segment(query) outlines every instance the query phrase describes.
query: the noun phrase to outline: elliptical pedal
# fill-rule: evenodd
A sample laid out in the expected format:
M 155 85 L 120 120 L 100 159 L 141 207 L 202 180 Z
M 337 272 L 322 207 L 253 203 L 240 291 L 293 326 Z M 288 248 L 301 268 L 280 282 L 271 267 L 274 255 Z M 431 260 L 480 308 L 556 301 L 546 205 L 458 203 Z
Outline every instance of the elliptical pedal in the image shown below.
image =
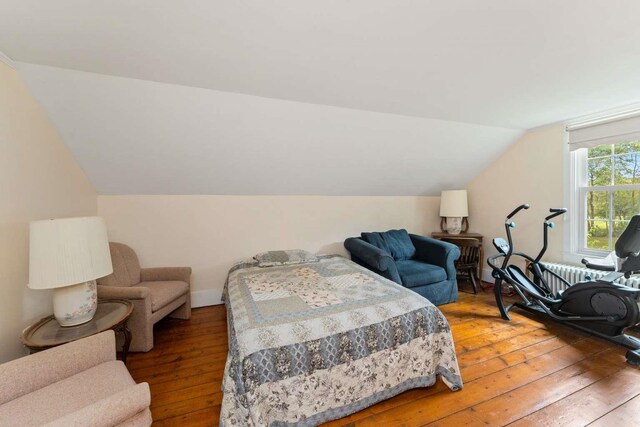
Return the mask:
M 628 364 L 635 367 L 639 367 L 640 365 L 640 350 L 628 350 L 626 354 L 626 360 Z

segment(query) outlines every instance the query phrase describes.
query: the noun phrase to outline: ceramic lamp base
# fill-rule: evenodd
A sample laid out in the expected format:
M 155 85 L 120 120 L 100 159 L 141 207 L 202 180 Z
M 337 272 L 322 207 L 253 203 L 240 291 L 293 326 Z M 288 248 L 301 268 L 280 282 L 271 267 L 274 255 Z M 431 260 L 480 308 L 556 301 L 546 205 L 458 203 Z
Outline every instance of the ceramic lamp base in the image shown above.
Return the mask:
M 462 217 L 447 217 L 446 220 L 446 231 L 450 234 L 460 234 L 462 230 Z
M 469 223 L 467 217 L 441 217 L 440 227 L 442 232 L 446 232 L 450 234 L 455 234 L 466 233 L 469 227 Z M 461 221 L 458 224 L 457 221 Z
M 95 314 L 97 306 L 97 299 L 96 282 L 94 280 L 78 284 L 54 289 L 53 294 L 54 316 L 62 327 L 73 326 L 85 323 L 91 320 Z

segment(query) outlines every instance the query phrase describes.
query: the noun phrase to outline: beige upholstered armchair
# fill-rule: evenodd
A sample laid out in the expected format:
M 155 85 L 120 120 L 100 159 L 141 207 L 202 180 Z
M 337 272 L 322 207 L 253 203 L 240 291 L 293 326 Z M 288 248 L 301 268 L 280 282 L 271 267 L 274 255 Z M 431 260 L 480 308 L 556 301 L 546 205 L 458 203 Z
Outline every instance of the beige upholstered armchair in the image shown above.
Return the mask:
M 189 319 L 191 314 L 190 289 L 191 267 L 141 268 L 136 254 L 129 246 L 119 243 L 110 242 L 110 249 L 113 267 L 113 274 L 97 280 L 98 298 L 103 299 L 119 298 L 130 300 L 134 305 L 134 309 L 128 321 L 128 326 L 132 334 L 130 351 L 145 352 L 153 349 L 153 325 L 161 319 L 168 315 L 180 319 Z
M 0 365 L 0 426 L 23 426 L 71 427 L 78 426 L 111 427 L 124 427 L 150 426 L 152 422 L 150 408 L 150 391 L 147 383 L 136 384 L 123 363 L 116 360 L 115 336 L 111 330 L 11 361 Z

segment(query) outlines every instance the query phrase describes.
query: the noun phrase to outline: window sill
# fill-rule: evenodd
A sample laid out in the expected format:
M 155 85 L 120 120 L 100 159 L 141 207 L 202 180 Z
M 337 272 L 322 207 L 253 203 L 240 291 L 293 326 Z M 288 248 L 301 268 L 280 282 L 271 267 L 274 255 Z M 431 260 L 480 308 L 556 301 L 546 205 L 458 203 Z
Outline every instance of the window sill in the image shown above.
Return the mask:
M 592 252 L 563 252 L 563 262 L 574 265 L 583 266 L 582 259 L 586 257 L 593 258 L 603 258 L 607 256 L 610 252 L 598 251 Z

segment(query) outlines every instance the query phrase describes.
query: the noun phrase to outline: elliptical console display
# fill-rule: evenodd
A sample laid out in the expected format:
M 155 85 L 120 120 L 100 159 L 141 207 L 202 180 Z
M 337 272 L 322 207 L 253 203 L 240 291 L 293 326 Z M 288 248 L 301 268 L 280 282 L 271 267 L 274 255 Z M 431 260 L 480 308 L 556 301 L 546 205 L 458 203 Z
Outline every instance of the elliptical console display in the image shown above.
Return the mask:
M 564 279 L 546 268 L 541 260 L 548 246 L 548 231 L 555 225 L 549 220 L 567 212 L 564 208 L 550 209 L 550 215 L 546 217 L 543 226 L 543 246 L 540 252 L 535 258 L 519 252 L 514 252 L 511 230 L 516 227 L 512 219 L 519 211 L 529 209 L 528 203 L 519 206 L 508 215 L 505 221 L 506 241 L 501 238 L 494 239 L 493 243 L 499 253 L 488 258 L 487 262 L 492 269 L 492 275 L 495 280 L 494 292 L 497 304 L 503 319 L 510 320 L 509 311 L 514 306 L 545 315 L 555 320 L 608 340 L 628 348 L 627 362 L 636 366 L 640 365 L 640 339 L 625 334 L 625 330 L 640 323 L 640 290 L 614 283 L 623 276 L 628 277 L 640 270 L 640 215 L 634 216 L 616 243 L 615 253 L 606 258 L 611 264 L 601 260 L 583 259 L 583 264 L 590 268 L 608 272 L 602 278 L 570 284 Z M 510 284 L 522 301 L 505 306 L 502 295 L 502 283 Z M 514 256 L 527 260 L 531 279 L 517 266 L 509 263 Z M 556 277 L 565 289 L 555 292 L 550 288 L 544 274 Z

